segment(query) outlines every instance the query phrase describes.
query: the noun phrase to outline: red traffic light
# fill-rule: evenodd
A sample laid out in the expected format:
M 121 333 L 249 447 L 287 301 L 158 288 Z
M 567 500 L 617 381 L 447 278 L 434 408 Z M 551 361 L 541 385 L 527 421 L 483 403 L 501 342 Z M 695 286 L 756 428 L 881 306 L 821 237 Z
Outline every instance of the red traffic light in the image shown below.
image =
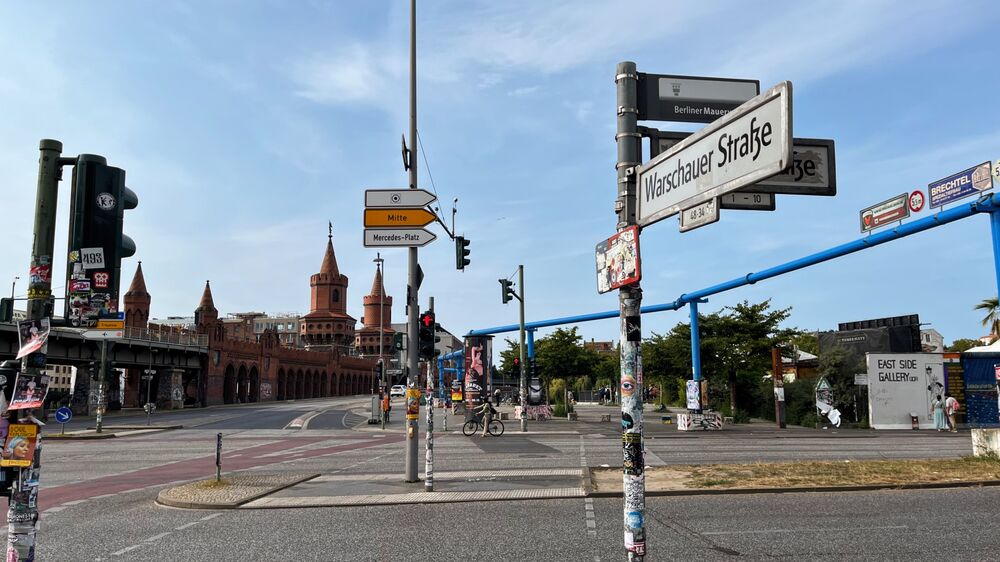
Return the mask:
M 420 323 L 425 327 L 432 327 L 434 323 L 434 316 L 429 313 L 424 313 L 420 319 Z

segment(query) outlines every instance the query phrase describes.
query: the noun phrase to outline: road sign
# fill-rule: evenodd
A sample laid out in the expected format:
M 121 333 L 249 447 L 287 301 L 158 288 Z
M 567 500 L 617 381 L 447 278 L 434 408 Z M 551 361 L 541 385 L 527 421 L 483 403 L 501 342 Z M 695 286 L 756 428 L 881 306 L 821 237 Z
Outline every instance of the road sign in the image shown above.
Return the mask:
M 710 199 L 684 211 L 680 214 L 679 221 L 679 228 L 680 232 L 685 232 L 719 221 L 719 207 L 717 199 Z
M 123 325 L 125 324 L 124 320 L 108 320 L 98 319 L 95 328 L 99 330 L 123 330 L 125 326 Z
M 921 211 L 924 206 L 925 202 L 925 198 L 923 192 L 920 190 L 915 190 L 909 195 L 908 202 L 908 206 L 911 212 L 916 213 Z
M 720 209 L 742 210 L 753 210 L 774 211 L 776 208 L 775 195 L 771 193 L 747 193 L 740 191 L 725 194 L 719 198 L 719 205 Z
M 375 227 L 421 227 L 433 222 L 436 218 L 434 214 L 422 208 L 376 209 L 366 208 L 364 214 L 364 225 L 366 228 Z
M 410 189 L 402 188 L 400 189 L 369 189 L 365 191 L 365 206 L 369 208 L 392 208 L 415 207 L 422 207 L 436 200 L 437 199 L 435 195 L 423 189 Z
M 929 198 L 929 204 L 930 208 L 939 207 L 970 195 L 982 193 L 993 188 L 993 182 L 991 174 L 991 163 L 988 161 L 971 168 L 929 184 L 928 188 Z
M 637 221 L 640 226 L 646 226 L 719 196 L 765 179 L 785 169 L 792 162 L 792 83 L 785 81 L 749 101 L 640 167 L 638 171 L 638 202 Z
M 902 194 L 865 209 L 860 212 L 860 221 L 861 231 L 864 233 L 885 225 L 885 224 L 901 220 L 909 216 L 909 208 L 907 204 L 908 194 L 904 193 Z
M 760 93 L 760 82 L 756 80 L 699 77 L 638 73 L 637 84 L 638 120 L 678 121 L 686 122 L 709 123 L 723 116 Z
M 415 247 L 424 246 L 436 239 L 436 235 L 426 229 L 418 228 L 401 228 L 397 229 L 366 229 L 364 232 L 364 247 Z
M 868 373 L 862 373 L 860 374 L 855 374 L 854 379 L 854 384 L 860 386 L 868 386 Z
M 86 339 L 97 340 L 123 338 L 123 331 L 119 330 L 90 330 L 82 332 L 81 336 Z
M 641 280 L 641 272 L 638 227 L 630 226 L 606 240 L 602 241 L 596 245 L 595 252 L 598 292 L 603 294 L 611 290 L 635 283 Z
M 70 421 L 72 417 L 72 410 L 69 408 L 64 406 L 57 409 L 55 413 L 55 418 L 57 423 L 66 423 Z
M 835 196 L 837 191 L 836 185 L 835 144 L 832 139 L 793 138 L 793 154 L 791 166 L 779 173 L 765 180 L 738 190 L 742 192 L 824 196 Z M 652 128 L 640 127 L 640 133 L 650 138 L 650 157 L 656 157 L 692 134 L 687 132 L 660 131 Z

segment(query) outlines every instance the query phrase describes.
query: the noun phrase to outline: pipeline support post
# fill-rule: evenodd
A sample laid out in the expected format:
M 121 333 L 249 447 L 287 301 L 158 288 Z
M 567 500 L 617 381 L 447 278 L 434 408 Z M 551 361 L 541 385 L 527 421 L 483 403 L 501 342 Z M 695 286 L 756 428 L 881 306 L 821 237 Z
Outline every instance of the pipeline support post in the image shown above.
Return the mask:
M 991 228 L 994 263 L 998 295 L 1000 295 L 1000 208 L 992 207 L 989 212 Z
M 646 550 L 644 518 L 645 514 L 644 494 L 645 490 L 642 430 L 643 384 L 641 354 L 641 331 L 640 316 L 642 293 L 639 282 L 619 289 L 620 349 L 621 358 L 619 394 L 621 401 L 623 456 L 623 495 L 624 545 L 630 562 L 643 560 Z M 618 215 L 617 228 L 619 232 L 630 226 L 636 225 L 637 185 L 635 170 L 640 163 L 640 135 L 638 131 L 637 70 L 634 62 L 622 62 L 617 65 L 615 78 L 616 88 L 617 124 L 616 133 L 617 155 L 616 167 L 617 183 L 615 208 Z

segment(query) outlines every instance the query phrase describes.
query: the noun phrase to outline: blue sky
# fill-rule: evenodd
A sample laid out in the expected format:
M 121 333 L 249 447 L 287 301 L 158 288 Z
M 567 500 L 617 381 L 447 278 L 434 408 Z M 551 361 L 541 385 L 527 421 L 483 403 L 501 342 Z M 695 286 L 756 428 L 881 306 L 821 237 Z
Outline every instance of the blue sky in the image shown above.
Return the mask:
M 434 295 L 439 320 L 454 333 L 517 322 L 517 306 L 501 304 L 497 280 L 525 264 L 528 320 L 615 309 L 617 297 L 595 292 L 593 245 L 615 232 L 615 63 L 631 59 L 643 72 L 760 79 L 763 89 L 787 79 L 794 83 L 794 135 L 836 139 L 839 191 L 835 198 L 779 196 L 776 213 L 725 211 L 719 223 L 681 235 L 673 218 L 646 228 L 642 236 L 644 305 L 674 300 L 678 295 L 858 238 L 858 210 L 986 160 L 1000 158 L 1000 127 L 996 118 L 998 15 L 989 2 L 666 2 L 425 0 L 418 4 L 418 121 L 424 152 L 419 155 L 420 186 L 431 188 L 431 174 L 445 214 L 458 196 L 457 231 L 471 239 L 472 265 L 463 273 L 454 269 L 454 245 L 443 237 L 419 253 L 424 273 L 421 302 Z M 400 134 L 408 130 L 408 1 L 205 1 L 0 3 L 0 173 L 6 229 L 0 252 L 0 281 L 19 275 L 18 295 L 26 293 L 39 138 L 63 140 L 66 155 L 96 152 L 123 169 L 141 204 L 125 220 L 139 253 L 122 266 L 125 287 L 141 258 L 155 317 L 191 314 L 209 278 L 219 311 L 308 311 L 308 276 L 319 269 L 330 219 L 341 271 L 351 277 L 349 312 L 361 318 L 361 298 L 370 289 L 376 252 L 362 247 L 363 190 L 406 186 L 399 150 Z M 701 310 L 708 313 L 747 298 L 794 308 L 789 324 L 808 329 L 835 329 L 837 322 L 915 313 L 950 340 L 985 334 L 973 305 L 996 293 L 988 219 L 981 216 L 713 298 Z M 395 296 L 394 321 L 403 318 L 406 251 L 386 251 L 386 289 Z M 688 315 L 674 311 L 645 317 L 643 333 L 664 332 Z M 581 325 L 585 338 L 617 339 L 616 320 Z M 56 254 L 65 251 L 69 182 L 63 182 Z M 695 130 L 697 126 L 647 123 L 662 129 Z

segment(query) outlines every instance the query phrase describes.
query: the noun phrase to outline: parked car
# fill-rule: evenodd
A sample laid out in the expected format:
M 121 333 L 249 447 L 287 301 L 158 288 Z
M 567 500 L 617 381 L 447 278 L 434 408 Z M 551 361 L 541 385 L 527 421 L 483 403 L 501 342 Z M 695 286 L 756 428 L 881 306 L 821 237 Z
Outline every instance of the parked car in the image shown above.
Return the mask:
M 397 396 L 401 397 L 405 396 L 405 387 L 402 385 L 393 385 L 390 390 L 390 397 L 394 397 Z

